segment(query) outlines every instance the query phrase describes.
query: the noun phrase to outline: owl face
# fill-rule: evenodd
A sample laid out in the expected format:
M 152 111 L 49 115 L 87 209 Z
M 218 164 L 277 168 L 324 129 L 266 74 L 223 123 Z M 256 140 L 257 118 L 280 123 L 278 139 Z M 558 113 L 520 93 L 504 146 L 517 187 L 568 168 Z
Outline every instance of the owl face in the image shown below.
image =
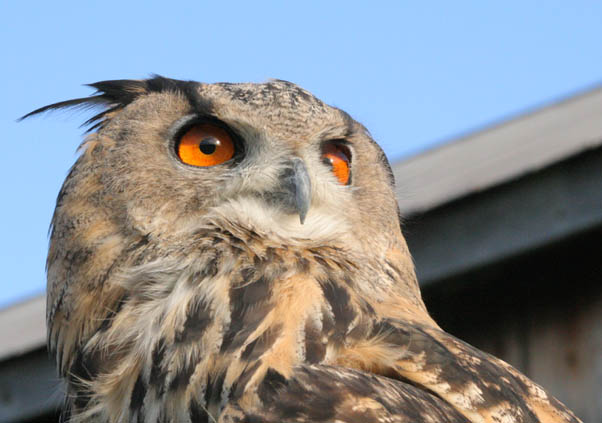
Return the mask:
M 85 152 L 77 165 L 80 174 L 89 176 L 82 182 L 89 187 L 73 191 L 89 194 L 90 189 L 98 189 L 99 206 L 115 220 L 135 231 L 161 238 L 184 236 L 195 228 L 225 219 L 267 237 L 290 243 L 303 242 L 322 243 L 326 241 L 355 245 L 374 244 L 375 234 L 398 232 L 397 207 L 393 196 L 390 168 L 382 152 L 363 127 L 342 111 L 326 105 L 307 92 L 289 82 L 277 81 L 261 84 L 217 84 L 179 83 L 169 80 L 159 89 L 138 93 L 130 103 L 104 116 L 100 130 L 85 142 Z

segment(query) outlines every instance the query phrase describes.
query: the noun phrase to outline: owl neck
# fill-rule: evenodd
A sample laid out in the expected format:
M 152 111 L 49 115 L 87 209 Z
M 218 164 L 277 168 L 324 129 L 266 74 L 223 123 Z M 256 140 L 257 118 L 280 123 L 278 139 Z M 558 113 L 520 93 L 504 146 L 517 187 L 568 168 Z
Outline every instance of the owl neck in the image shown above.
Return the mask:
M 352 253 L 336 244 L 324 245 L 268 241 L 252 229 L 213 227 L 191 232 L 187 246 L 162 250 L 162 246 L 147 238 L 124 262 L 129 266 L 113 272 L 106 282 L 99 301 L 106 315 L 72 353 L 71 365 L 67 368 L 72 408 L 83 410 L 96 404 L 123 404 L 123 392 L 131 393 L 131 413 L 144 404 L 153 404 L 158 413 L 166 413 L 166 404 L 204 392 L 199 411 L 217 415 L 228 397 L 257 394 L 253 389 L 269 370 L 287 377 L 295 366 L 304 363 L 336 363 L 338 352 L 346 342 L 364 336 L 371 331 L 376 308 L 381 306 L 404 273 L 397 269 L 369 263 L 359 266 Z M 90 313 L 84 307 L 78 313 Z M 105 306 L 111 297 L 113 304 Z

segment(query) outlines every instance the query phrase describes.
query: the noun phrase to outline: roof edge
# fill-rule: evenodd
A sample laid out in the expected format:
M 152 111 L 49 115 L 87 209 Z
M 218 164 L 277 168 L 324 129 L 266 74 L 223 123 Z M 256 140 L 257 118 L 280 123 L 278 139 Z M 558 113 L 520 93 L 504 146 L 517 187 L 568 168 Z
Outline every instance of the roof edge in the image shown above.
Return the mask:
M 474 192 L 480 191 L 533 172 L 586 150 L 602 145 L 602 85 L 598 84 L 591 88 L 543 107 L 463 136 L 417 155 L 394 163 L 393 170 L 397 184 L 396 192 L 403 215 L 410 215 L 426 211 Z

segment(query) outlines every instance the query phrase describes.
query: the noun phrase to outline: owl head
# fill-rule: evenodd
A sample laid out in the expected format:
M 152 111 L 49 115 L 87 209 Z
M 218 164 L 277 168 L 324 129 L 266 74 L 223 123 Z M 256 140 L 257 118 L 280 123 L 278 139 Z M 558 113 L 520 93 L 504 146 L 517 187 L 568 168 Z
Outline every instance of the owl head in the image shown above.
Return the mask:
M 392 172 L 386 157 L 365 128 L 340 109 L 326 105 L 308 92 L 289 82 L 277 80 L 261 84 L 206 84 L 173 80 L 157 76 L 151 79 L 107 81 L 90 85 L 98 90 L 95 96 L 54 104 L 37 110 L 26 116 L 58 108 L 101 106 L 104 110 L 88 121 L 96 132 L 88 137 L 82 146 L 82 154 L 71 172 L 59 197 L 57 215 L 53 224 L 58 226 L 64 205 L 86 202 L 99 214 L 125 229 L 155 237 L 168 237 L 218 218 L 228 219 L 268 237 L 282 238 L 286 242 L 301 240 L 343 242 L 350 247 L 386 242 L 381 238 L 396 239 L 399 233 L 398 208 L 394 198 Z

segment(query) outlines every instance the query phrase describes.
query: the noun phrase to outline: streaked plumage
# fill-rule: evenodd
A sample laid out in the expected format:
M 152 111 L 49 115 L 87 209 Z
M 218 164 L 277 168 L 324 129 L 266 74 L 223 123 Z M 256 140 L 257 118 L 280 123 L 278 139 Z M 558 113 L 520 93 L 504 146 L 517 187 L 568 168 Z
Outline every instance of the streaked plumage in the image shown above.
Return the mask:
M 104 110 L 87 122 L 96 132 L 89 135 L 60 192 L 53 221 L 48 261 L 48 341 L 67 386 L 65 414 L 67 421 L 118 422 L 468 422 L 579 422 L 569 410 L 509 365 L 466 344 L 441 330 L 426 312 L 400 226 L 391 170 L 383 153 L 363 126 L 291 83 L 276 80 L 263 84 L 203 84 L 156 77 L 142 81 L 107 81 L 91 85 L 98 90 L 96 96 L 59 103 L 37 110 L 33 114 L 57 108 L 99 106 Z M 190 122 L 205 121 L 228 131 L 236 141 L 237 153 L 232 159 L 216 166 L 199 168 L 183 164 L 174 149 Z M 350 175 L 335 174 L 324 158 L 324 145 L 333 142 L 344 146 L 351 161 Z

